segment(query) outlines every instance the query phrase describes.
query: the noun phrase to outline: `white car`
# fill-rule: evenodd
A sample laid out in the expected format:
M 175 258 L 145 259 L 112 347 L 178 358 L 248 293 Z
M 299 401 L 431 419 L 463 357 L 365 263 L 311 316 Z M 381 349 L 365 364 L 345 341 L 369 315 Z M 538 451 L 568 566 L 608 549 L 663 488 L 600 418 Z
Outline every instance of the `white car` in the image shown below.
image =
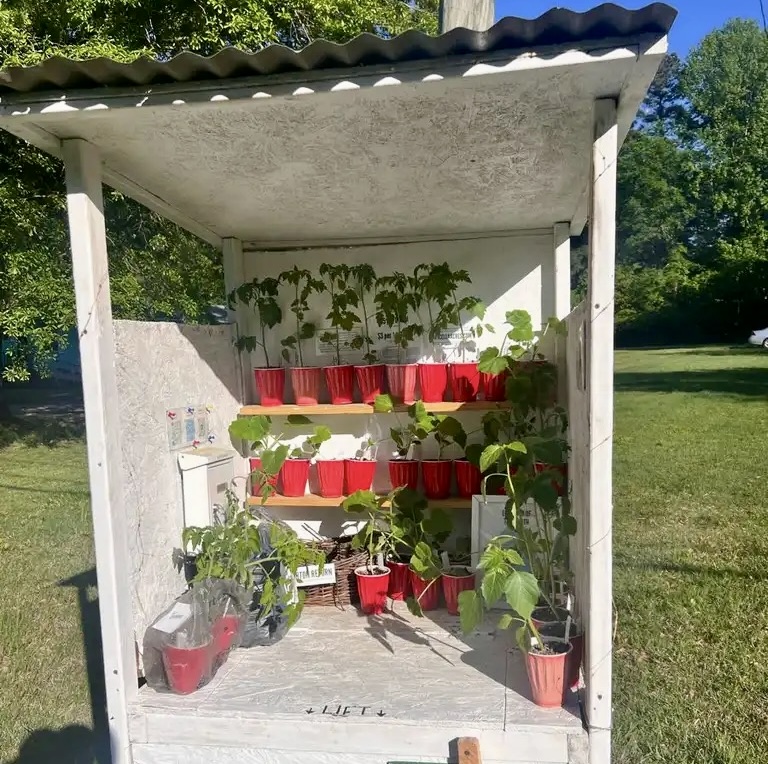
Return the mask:
M 759 345 L 768 350 L 768 328 L 760 330 L 755 330 L 749 338 L 748 342 L 753 345 Z

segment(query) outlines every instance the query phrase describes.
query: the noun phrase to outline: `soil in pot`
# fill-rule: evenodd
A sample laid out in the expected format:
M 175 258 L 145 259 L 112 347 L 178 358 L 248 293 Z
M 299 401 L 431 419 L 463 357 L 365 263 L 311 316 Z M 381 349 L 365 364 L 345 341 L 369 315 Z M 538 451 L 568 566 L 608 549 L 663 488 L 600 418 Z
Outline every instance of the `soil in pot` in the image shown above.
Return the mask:
M 453 401 L 462 402 L 476 401 L 480 386 L 480 373 L 476 362 L 471 363 L 451 363 L 448 367 L 448 375 L 451 394 Z
M 372 568 L 364 567 L 355 569 L 359 597 L 362 611 L 366 614 L 381 614 L 386 608 L 386 603 L 390 574 L 390 569 L 373 566 Z
M 532 646 L 525 656 L 528 676 L 534 703 L 542 707 L 553 708 L 562 706 L 564 701 L 566 689 L 566 659 L 572 649 L 572 645 L 557 641 L 544 640 L 545 649 L 542 653 L 537 646 Z
M 345 473 L 345 489 L 347 496 L 359 490 L 371 490 L 371 488 L 376 468 L 376 462 L 371 460 L 344 459 Z
M 449 497 L 451 486 L 452 468 L 453 462 L 450 460 L 424 460 L 421 462 L 424 493 L 428 499 L 444 499 Z
M 399 601 L 403 601 L 410 595 L 410 570 L 407 562 L 401 562 L 397 560 L 390 560 L 386 563 L 390 571 L 388 594 L 391 599 Z
M 319 401 L 322 378 L 322 370 L 317 367 L 294 367 L 290 369 L 290 377 L 295 403 L 298 405 L 317 405 Z
M 410 569 L 410 583 L 412 592 L 414 597 L 419 603 L 423 611 L 434 610 L 438 608 L 441 585 L 439 578 L 433 581 L 423 579 Z
M 396 365 L 387 365 L 386 369 L 387 381 L 390 394 L 394 401 L 402 403 L 412 403 L 415 399 L 417 372 L 418 367 L 417 364 L 401 364 Z
M 309 475 L 310 459 L 287 459 L 284 463 L 280 471 L 282 492 L 283 496 L 294 497 L 299 497 L 305 495 Z
M 370 404 L 374 403 L 376 396 L 381 394 L 384 389 L 385 368 L 383 364 L 355 366 L 354 371 L 358 387 L 360 389 L 362 402 Z
M 168 645 L 162 651 L 163 663 L 170 690 L 179 694 L 190 694 L 204 684 L 210 677 L 212 665 L 212 642 L 209 641 L 203 645 L 192 647 L 179 647 Z
M 475 585 L 475 576 L 468 569 L 460 567 L 453 567 L 442 573 L 442 587 L 447 609 L 451 615 L 459 615 L 458 597 L 461 592 L 474 589 Z
M 285 368 L 262 368 L 254 369 L 254 374 L 259 401 L 261 406 L 278 406 L 283 404 L 284 400 L 285 378 Z
M 443 401 L 446 387 L 448 382 L 447 363 L 418 363 L 418 377 L 421 390 L 421 397 L 424 402 L 439 402 Z
M 508 369 L 498 374 L 492 374 L 485 372 L 481 372 L 481 386 L 483 390 L 483 396 L 486 401 L 502 402 L 506 400 L 506 381 L 509 375 Z
M 480 494 L 482 489 L 482 474 L 479 468 L 465 458 L 454 461 L 456 473 L 457 491 L 459 496 L 463 498 L 470 498 L 476 494 Z
M 558 623 L 565 623 L 570 613 L 567 609 L 559 607 L 552 608 L 548 605 L 539 605 L 532 611 L 531 619 L 534 625 L 538 629 L 543 628 L 546 626 Z
M 354 387 L 354 369 L 352 365 L 340 365 L 323 367 L 325 378 L 332 405 L 341 405 L 348 404 L 353 402 Z
M 413 490 L 418 490 L 419 468 L 419 462 L 415 460 L 395 459 L 388 462 L 391 485 L 393 489 L 405 486 Z
M 344 482 L 344 460 L 318 460 L 316 464 L 320 496 L 328 498 L 336 498 L 343 496 Z

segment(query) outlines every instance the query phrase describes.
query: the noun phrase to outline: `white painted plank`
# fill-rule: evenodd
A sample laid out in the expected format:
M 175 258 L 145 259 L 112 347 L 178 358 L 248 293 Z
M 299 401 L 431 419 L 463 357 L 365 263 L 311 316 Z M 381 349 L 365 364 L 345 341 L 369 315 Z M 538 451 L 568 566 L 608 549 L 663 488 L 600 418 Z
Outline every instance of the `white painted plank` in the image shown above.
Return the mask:
M 222 250 L 225 291 L 225 299 L 228 299 L 229 293 L 245 282 L 245 268 L 243 246 L 239 239 L 230 237 L 222 239 Z M 244 405 L 256 400 L 251 365 L 250 355 L 247 351 L 239 352 L 239 361 L 242 384 L 240 399 Z M 249 335 L 251 329 L 251 323 L 248 308 L 237 301 L 233 309 L 228 309 L 229 321 L 236 324 L 236 333 L 237 337 Z
M 444 33 L 456 28 L 463 28 L 481 31 L 487 30 L 494 24 L 495 6 L 495 0 L 442 0 L 440 11 L 440 31 Z
M 73 266 L 86 424 L 90 490 L 99 594 L 103 655 L 113 764 L 131 764 L 127 707 L 137 696 L 136 661 L 130 596 L 128 537 L 120 460 L 119 418 L 115 369 L 114 344 L 102 192 L 101 162 L 96 148 L 81 140 L 65 140 L 62 144 L 66 173 L 68 215 Z
M 570 223 L 555 223 L 554 230 L 554 304 L 555 308 L 554 315 L 561 320 L 567 317 L 571 309 L 571 258 L 570 235 Z
M 611 729 L 612 635 L 612 487 L 614 304 L 616 173 L 618 145 L 617 109 L 614 99 L 602 99 L 595 102 L 595 125 L 592 158 L 592 193 L 591 200 L 588 292 L 588 353 L 589 429 L 590 437 L 587 547 L 589 558 L 588 605 L 590 612 L 586 648 L 586 711 L 591 731 L 607 731 Z M 610 764 L 610 743 L 591 749 L 590 764 Z M 602 732 L 601 740 L 605 740 L 610 733 Z

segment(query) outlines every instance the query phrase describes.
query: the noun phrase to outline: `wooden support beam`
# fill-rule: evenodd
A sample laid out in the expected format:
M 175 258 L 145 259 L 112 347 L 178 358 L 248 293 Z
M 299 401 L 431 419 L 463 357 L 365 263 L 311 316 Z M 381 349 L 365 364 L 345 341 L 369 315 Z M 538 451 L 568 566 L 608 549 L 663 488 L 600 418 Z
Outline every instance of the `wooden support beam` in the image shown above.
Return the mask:
M 465 28 L 478 31 L 484 31 L 493 26 L 495 18 L 495 0 L 442 0 L 440 10 L 440 32 L 444 33 L 456 28 Z
M 245 282 L 245 265 L 242 241 L 236 238 L 223 238 L 222 243 L 222 249 L 225 290 L 225 297 L 228 299 L 230 293 Z M 239 353 L 241 384 L 240 402 L 244 405 L 255 399 L 253 391 L 254 384 L 252 374 L 250 353 L 244 351 Z M 250 335 L 250 318 L 248 309 L 241 303 L 236 303 L 234 308 L 228 308 L 229 321 L 236 325 L 236 333 L 238 337 Z
M 67 200 L 85 411 L 90 495 L 93 523 L 109 729 L 113 764 L 128 764 L 132 761 L 128 728 L 128 704 L 135 698 L 138 686 L 130 591 L 130 564 L 127 540 L 128 534 L 122 480 L 118 398 L 115 368 L 115 356 L 102 191 L 102 170 L 98 151 L 84 140 L 72 139 L 61 142 L 66 174 Z
M 553 270 L 554 276 L 554 315 L 560 319 L 565 319 L 571 311 L 571 262 L 570 239 L 570 223 L 556 223 L 554 227 L 554 266 Z
M 472 737 L 464 737 L 458 739 L 457 745 L 458 753 L 458 764 L 482 764 L 482 760 L 479 739 Z
M 586 714 L 591 735 L 590 764 L 610 764 L 610 744 L 612 689 L 612 452 L 613 430 L 614 300 L 616 230 L 616 188 L 618 144 L 617 105 L 613 99 L 601 99 L 595 102 L 589 235 L 587 346 L 587 365 L 589 452 L 587 522 L 588 607 L 589 611 L 585 661 L 586 673 Z

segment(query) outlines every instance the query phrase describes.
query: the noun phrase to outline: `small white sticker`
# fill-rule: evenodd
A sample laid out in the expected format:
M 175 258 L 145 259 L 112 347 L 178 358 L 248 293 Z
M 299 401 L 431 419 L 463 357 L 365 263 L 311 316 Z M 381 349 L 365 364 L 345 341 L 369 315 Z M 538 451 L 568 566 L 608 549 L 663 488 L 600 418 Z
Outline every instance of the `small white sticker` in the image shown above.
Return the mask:
M 192 614 L 192 608 L 190 604 L 184 603 L 175 603 L 168 613 L 153 624 L 153 629 L 169 634 L 174 633 L 189 620 Z

